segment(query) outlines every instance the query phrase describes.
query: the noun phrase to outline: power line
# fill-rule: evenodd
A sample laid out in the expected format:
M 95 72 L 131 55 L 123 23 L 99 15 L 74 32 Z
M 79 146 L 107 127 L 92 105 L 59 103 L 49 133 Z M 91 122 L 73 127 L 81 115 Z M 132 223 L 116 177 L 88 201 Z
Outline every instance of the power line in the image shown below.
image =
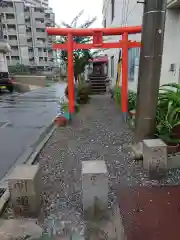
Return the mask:
M 127 4 L 127 9 L 125 19 L 125 26 L 127 23 L 127 18 L 129 7 L 130 0 L 126 0 L 128 1 Z
M 106 16 L 108 8 L 108 6 L 111 0 L 108 0 L 106 3 L 106 9 L 104 6 L 103 9 L 105 8 L 105 14 L 104 15 Z
M 137 7 L 138 3 L 135 4 L 135 5 L 130 11 L 127 16 L 126 22 L 128 18 L 132 13 L 135 9 Z
M 123 20 L 124 12 L 124 5 L 125 7 L 124 3 L 125 5 L 125 0 L 123 0 L 122 5 L 122 7 L 121 16 L 122 14 L 121 19 L 121 27 L 123 24 L 123 22 L 124 18 Z

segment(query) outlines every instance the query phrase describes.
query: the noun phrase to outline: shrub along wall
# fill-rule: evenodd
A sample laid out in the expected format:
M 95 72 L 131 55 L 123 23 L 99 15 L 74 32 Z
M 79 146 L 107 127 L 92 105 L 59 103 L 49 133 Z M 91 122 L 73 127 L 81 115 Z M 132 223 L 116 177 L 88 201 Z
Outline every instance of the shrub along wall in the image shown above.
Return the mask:
M 173 84 L 167 84 L 160 87 L 159 92 L 157 109 L 156 120 L 156 129 L 155 136 L 160 138 L 170 145 L 176 145 L 180 144 L 180 85 L 175 83 Z M 128 106 L 129 116 L 131 121 L 135 121 L 135 115 L 132 113 L 135 113 L 137 96 L 135 92 L 129 91 L 128 94 Z M 121 104 L 121 88 L 115 88 L 114 91 L 114 96 L 116 104 L 119 105 Z

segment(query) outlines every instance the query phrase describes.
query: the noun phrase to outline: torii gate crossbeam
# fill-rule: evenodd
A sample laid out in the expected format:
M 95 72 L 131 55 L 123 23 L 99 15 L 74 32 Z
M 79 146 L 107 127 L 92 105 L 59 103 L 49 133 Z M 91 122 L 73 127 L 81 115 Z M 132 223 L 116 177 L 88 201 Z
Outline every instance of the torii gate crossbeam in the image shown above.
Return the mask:
M 67 42 L 63 44 L 54 43 L 53 48 L 56 49 L 63 49 L 68 51 L 68 83 L 69 105 L 69 110 L 71 115 L 74 111 L 74 83 L 73 52 L 74 49 L 96 49 L 103 48 L 101 49 L 108 48 L 122 48 L 122 88 L 121 105 L 123 114 L 128 112 L 128 48 L 135 48 L 141 46 L 140 42 L 133 42 L 128 40 L 128 34 L 136 34 L 141 33 L 142 27 L 140 26 L 135 26 L 133 27 L 108 28 L 84 29 L 60 28 L 46 28 L 48 35 L 67 36 Z M 93 38 L 92 43 L 86 44 L 80 44 L 73 42 L 73 36 L 92 36 Z M 113 36 L 116 35 L 122 35 L 122 39 L 118 42 L 113 42 L 103 43 L 103 36 Z

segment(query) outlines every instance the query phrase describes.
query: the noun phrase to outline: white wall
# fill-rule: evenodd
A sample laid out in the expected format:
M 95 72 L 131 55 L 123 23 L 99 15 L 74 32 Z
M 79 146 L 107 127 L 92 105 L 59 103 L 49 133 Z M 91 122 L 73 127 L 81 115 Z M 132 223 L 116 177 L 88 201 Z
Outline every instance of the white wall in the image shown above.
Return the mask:
M 103 15 L 106 20 L 106 27 L 115 27 L 132 25 L 133 26 L 141 25 L 142 23 L 143 4 L 138 4 L 136 0 L 115 0 L 115 14 L 113 21 L 111 21 L 111 0 L 105 0 L 104 2 Z M 117 68 L 117 64 L 119 56 L 119 49 L 110 49 L 105 51 L 108 55 L 109 59 L 109 77 L 111 77 L 111 66 L 110 62 L 111 56 L 114 56 L 114 60 L 115 64 L 114 69 L 114 77 L 110 79 L 112 79 L 112 85 L 115 85 L 116 80 Z M 136 88 L 137 82 L 137 68 L 136 66 L 135 73 L 135 77 L 133 83 L 131 80 L 129 83 L 129 88 L 133 89 Z M 140 34 L 138 34 L 129 36 L 130 41 L 131 40 L 135 40 L 140 41 L 141 37 Z M 115 36 L 117 37 L 112 37 L 108 40 L 110 41 L 117 41 L 121 39 L 121 36 Z
M 168 9 L 167 12 L 165 32 L 164 41 L 164 47 L 162 63 L 161 78 L 161 84 L 173 82 L 180 82 L 180 46 L 179 42 L 180 36 L 180 9 Z M 106 27 L 132 26 L 140 25 L 142 24 L 143 8 L 143 4 L 138 4 L 136 0 L 115 0 L 115 16 L 113 22 L 111 22 L 111 0 L 104 0 L 103 16 L 106 18 Z M 114 56 L 115 62 L 114 71 L 115 75 L 112 79 L 112 84 L 115 85 L 116 80 L 117 66 L 119 51 L 119 49 L 110 49 L 106 51 L 109 58 L 109 75 L 111 72 L 110 60 L 111 56 Z M 136 91 L 137 87 L 138 78 L 139 62 L 137 58 L 134 65 L 134 80 L 129 82 L 129 89 Z M 141 40 L 141 36 L 139 35 L 133 35 L 129 36 L 129 39 L 139 41 Z M 171 64 L 175 64 L 175 70 L 172 72 L 170 69 Z M 119 37 L 111 37 L 111 41 L 115 41 L 121 38 Z
M 165 29 L 164 42 L 164 46 L 162 62 L 161 77 L 161 84 L 177 82 L 175 83 L 180 83 L 179 80 L 180 58 L 180 9 L 168 9 L 167 13 Z M 175 63 L 175 67 L 174 71 L 170 71 L 170 65 Z

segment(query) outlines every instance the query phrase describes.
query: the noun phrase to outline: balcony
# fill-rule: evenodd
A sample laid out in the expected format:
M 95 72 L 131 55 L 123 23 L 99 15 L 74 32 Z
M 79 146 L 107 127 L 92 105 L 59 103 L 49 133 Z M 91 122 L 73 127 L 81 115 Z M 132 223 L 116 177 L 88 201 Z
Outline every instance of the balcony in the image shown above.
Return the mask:
M 39 61 L 39 66 L 48 66 L 48 63 L 44 61 Z
M 11 59 L 11 61 L 9 65 L 15 66 L 15 65 L 19 64 L 20 61 L 18 60 Z
M 27 42 L 27 46 L 30 48 L 34 47 L 33 46 L 33 42 L 31 41 L 32 42 Z
M 13 7 L 3 7 L 3 12 L 6 13 L 14 13 L 14 11 Z
M 167 0 L 167 7 L 170 8 L 179 8 L 180 6 L 180 0 Z
M 14 24 L 16 22 L 15 18 L 11 18 L 3 20 L 4 23 L 9 24 Z
M 27 39 L 32 39 L 32 32 L 26 32 Z
M 35 22 L 36 28 L 45 28 L 45 23 L 43 22 L 37 21 Z
M 34 17 L 37 18 L 44 18 L 45 16 L 45 14 L 40 12 L 34 12 Z
M 37 32 L 36 30 L 36 37 L 41 38 L 46 38 L 46 32 Z
M 45 43 L 44 41 L 36 40 L 36 44 L 35 42 L 36 47 L 43 47 Z
M 42 58 L 47 57 L 47 53 L 45 52 L 38 52 L 38 56 L 40 57 L 44 57 Z
M 28 54 L 29 58 L 30 59 L 34 58 L 34 52 L 30 52 L 29 50 Z
M 17 50 L 13 50 L 12 48 L 11 56 L 18 56 L 19 55 L 19 51 Z
M 7 29 L 8 35 L 16 35 L 17 34 L 16 27 L 9 27 L 9 25 Z
M 8 40 L 9 45 L 13 46 L 17 46 L 18 45 L 18 41 L 14 39 L 9 40 L 11 39 Z
M 15 17 L 14 13 L 6 13 L 5 16 L 5 23 L 10 24 L 14 24 L 16 20 Z

